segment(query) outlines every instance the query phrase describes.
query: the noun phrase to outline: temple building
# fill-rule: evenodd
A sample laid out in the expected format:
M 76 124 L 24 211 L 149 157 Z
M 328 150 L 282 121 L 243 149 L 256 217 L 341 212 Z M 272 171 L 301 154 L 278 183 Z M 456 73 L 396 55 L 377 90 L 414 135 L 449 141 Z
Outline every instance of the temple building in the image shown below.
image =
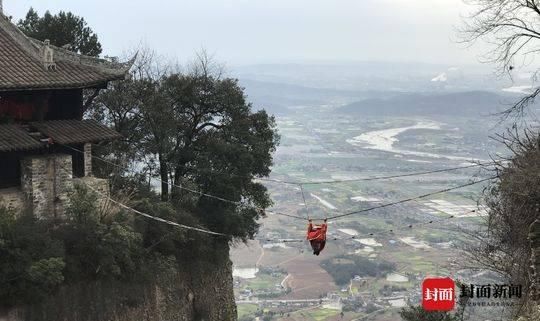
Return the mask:
M 10 208 L 31 210 L 36 217 L 57 217 L 62 216 L 69 200 L 69 193 L 77 179 L 103 190 L 109 188 L 106 181 L 92 177 L 92 167 L 91 148 L 92 144 L 111 141 L 120 137 L 118 133 L 92 120 L 83 120 L 83 89 L 105 89 L 110 81 L 125 79 L 132 62 L 122 63 L 80 55 L 52 45 L 46 40 L 42 42 L 25 36 L 2 12 L 0 6 L 0 205 Z

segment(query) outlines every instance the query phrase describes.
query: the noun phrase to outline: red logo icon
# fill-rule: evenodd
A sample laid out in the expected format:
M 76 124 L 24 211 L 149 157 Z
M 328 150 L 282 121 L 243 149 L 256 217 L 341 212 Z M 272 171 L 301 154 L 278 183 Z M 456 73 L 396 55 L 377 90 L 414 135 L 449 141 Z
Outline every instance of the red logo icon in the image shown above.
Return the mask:
M 426 278 L 422 284 L 422 305 L 425 310 L 430 311 L 449 311 L 454 309 L 455 305 L 455 282 L 450 278 Z

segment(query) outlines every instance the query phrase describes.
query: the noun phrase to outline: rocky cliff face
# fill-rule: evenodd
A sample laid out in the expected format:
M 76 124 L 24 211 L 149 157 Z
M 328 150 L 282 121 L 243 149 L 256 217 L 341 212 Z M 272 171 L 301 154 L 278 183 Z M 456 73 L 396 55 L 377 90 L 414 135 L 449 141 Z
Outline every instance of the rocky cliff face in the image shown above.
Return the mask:
M 227 256 L 219 259 L 208 255 L 208 259 L 188 257 L 180 265 L 158 275 L 155 282 L 139 284 L 127 284 L 117 281 L 104 281 L 88 282 L 64 287 L 52 297 L 48 298 L 41 304 L 0 312 L 0 321 L 141 321 L 232 321 L 237 319 L 237 313 L 234 299 L 232 273 L 232 264 Z
M 521 316 L 516 321 L 535 321 L 540 320 L 540 219 L 536 219 L 530 226 L 529 229 L 528 238 L 530 242 L 531 250 L 529 277 L 530 282 L 529 295 Z
M 531 224 L 528 237 L 530 241 L 531 247 L 531 255 L 530 280 L 530 299 L 536 302 L 540 301 L 540 220 L 537 220 Z

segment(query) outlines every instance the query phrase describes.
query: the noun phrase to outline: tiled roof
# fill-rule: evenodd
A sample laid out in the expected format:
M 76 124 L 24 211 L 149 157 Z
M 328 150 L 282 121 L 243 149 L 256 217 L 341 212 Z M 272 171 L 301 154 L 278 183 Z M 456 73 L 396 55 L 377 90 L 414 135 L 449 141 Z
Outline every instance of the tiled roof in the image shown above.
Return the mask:
M 42 42 L 27 37 L 1 13 L 0 16 L 0 91 L 15 90 L 83 88 L 101 87 L 109 81 L 124 79 L 133 61 L 122 64 L 76 54 L 61 48 L 46 45 Z M 50 70 L 45 67 L 43 53 L 46 48 L 51 48 L 53 52 L 53 59 L 56 67 Z
M 27 131 L 18 125 L 12 124 L 2 124 L 0 127 L 0 152 L 5 152 L 18 151 L 38 149 L 44 146 L 39 140 L 34 138 L 29 135 Z
M 35 129 L 47 137 L 52 138 L 53 142 L 61 144 L 70 144 L 89 143 L 94 142 L 115 140 L 121 137 L 121 135 L 115 131 L 102 125 L 95 121 L 91 120 L 85 120 L 81 121 L 75 120 L 53 120 L 55 121 L 36 122 L 29 124 Z
M 40 138 L 52 138 L 53 142 L 60 144 L 73 144 L 90 143 L 104 141 L 108 141 L 120 138 L 122 136 L 115 131 L 104 126 L 93 120 L 85 120 L 81 121 L 75 120 L 58 120 L 56 121 L 48 121 L 31 123 L 29 127 L 35 136 L 30 135 L 30 131 L 17 124 L 0 124 L 0 152 L 9 152 L 33 150 L 44 148 L 45 144 L 40 141 Z

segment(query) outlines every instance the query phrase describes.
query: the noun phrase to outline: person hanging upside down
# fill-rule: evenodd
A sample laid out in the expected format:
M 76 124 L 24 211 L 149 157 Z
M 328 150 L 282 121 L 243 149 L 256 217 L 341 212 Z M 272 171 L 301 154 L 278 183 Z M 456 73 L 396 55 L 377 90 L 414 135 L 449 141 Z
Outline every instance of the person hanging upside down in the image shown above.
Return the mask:
M 313 225 L 311 220 L 309 220 L 307 235 L 307 240 L 309 240 L 313 250 L 313 254 L 318 256 L 325 246 L 326 240 L 327 224 L 327 220 L 325 219 L 323 225 Z

